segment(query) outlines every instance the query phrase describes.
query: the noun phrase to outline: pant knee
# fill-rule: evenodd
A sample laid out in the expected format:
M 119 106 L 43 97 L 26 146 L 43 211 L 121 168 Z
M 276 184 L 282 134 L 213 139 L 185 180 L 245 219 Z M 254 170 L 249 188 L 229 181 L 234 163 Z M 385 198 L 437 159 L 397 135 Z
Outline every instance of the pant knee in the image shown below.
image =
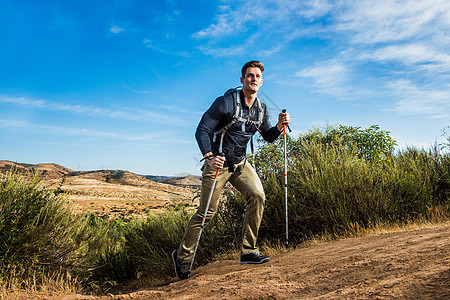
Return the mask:
M 261 205 L 265 203 L 266 197 L 264 191 L 256 190 L 249 194 L 249 200 L 258 204 L 262 204 Z

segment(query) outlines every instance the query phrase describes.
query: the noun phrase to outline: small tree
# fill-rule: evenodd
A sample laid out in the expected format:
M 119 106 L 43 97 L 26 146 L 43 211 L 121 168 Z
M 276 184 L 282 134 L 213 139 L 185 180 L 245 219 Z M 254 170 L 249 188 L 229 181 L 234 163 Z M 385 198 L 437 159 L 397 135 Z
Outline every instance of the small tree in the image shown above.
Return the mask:
M 391 138 L 389 131 L 381 130 L 378 125 L 373 125 L 366 129 L 356 126 L 357 127 L 343 125 L 333 126 L 329 125 L 325 129 L 324 133 L 318 130 L 313 131 L 300 137 L 300 139 L 307 140 L 315 140 L 315 141 L 325 145 L 336 145 L 349 146 L 352 144 L 356 145 L 358 157 L 374 163 L 380 163 L 391 156 L 397 144 L 396 141 Z

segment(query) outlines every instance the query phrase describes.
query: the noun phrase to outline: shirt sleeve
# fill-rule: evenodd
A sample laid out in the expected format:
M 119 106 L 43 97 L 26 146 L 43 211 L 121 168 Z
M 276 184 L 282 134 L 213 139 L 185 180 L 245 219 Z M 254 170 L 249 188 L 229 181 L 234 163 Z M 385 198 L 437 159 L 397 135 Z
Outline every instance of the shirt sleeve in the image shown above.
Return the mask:
M 266 106 L 264 105 L 265 107 L 265 111 L 262 124 L 261 125 L 259 129 L 260 133 L 264 140 L 271 143 L 277 139 L 281 132 L 280 132 L 276 126 L 272 126 L 270 123 L 269 118 L 269 113 Z
M 212 152 L 211 141 L 214 130 L 220 122 L 226 118 L 227 107 L 223 97 L 220 97 L 215 100 L 211 106 L 203 115 L 197 127 L 195 135 L 198 145 L 203 156 L 204 155 L 209 152 Z

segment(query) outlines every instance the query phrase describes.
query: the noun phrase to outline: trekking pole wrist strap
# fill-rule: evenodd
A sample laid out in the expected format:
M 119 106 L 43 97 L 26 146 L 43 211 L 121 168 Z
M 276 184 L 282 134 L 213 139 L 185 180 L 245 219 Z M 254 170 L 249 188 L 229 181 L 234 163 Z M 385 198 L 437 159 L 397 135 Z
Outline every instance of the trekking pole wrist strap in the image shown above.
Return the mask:
M 212 155 L 207 156 L 200 160 L 200 162 L 201 162 L 207 159 L 207 160 L 211 160 L 214 159 L 214 155 L 210 154 Z

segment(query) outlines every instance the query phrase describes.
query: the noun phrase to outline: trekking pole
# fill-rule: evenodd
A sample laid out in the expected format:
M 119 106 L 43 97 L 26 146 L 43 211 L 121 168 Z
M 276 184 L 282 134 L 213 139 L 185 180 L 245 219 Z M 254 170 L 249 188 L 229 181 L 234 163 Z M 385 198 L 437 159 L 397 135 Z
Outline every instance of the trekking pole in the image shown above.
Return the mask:
M 209 207 L 214 190 L 216 184 L 217 178 L 220 168 L 217 168 L 213 182 L 211 188 L 208 199 L 206 205 L 203 217 L 202 216 L 202 221 L 200 229 L 195 246 L 192 260 L 190 265 L 189 272 L 191 272 L 195 258 L 199 243 L 202 232 L 205 225 L 206 218 Z M 221 152 L 217 155 L 224 156 Z
M 288 231 L 288 203 L 287 182 L 287 146 L 286 127 L 288 127 L 290 131 L 288 124 L 283 124 L 284 145 L 284 169 L 285 189 L 285 211 L 286 227 L 285 225 L 286 230 L 285 235 L 286 233 L 286 245 L 287 247 L 289 242 Z M 286 113 L 286 109 L 282 109 L 282 113 Z

